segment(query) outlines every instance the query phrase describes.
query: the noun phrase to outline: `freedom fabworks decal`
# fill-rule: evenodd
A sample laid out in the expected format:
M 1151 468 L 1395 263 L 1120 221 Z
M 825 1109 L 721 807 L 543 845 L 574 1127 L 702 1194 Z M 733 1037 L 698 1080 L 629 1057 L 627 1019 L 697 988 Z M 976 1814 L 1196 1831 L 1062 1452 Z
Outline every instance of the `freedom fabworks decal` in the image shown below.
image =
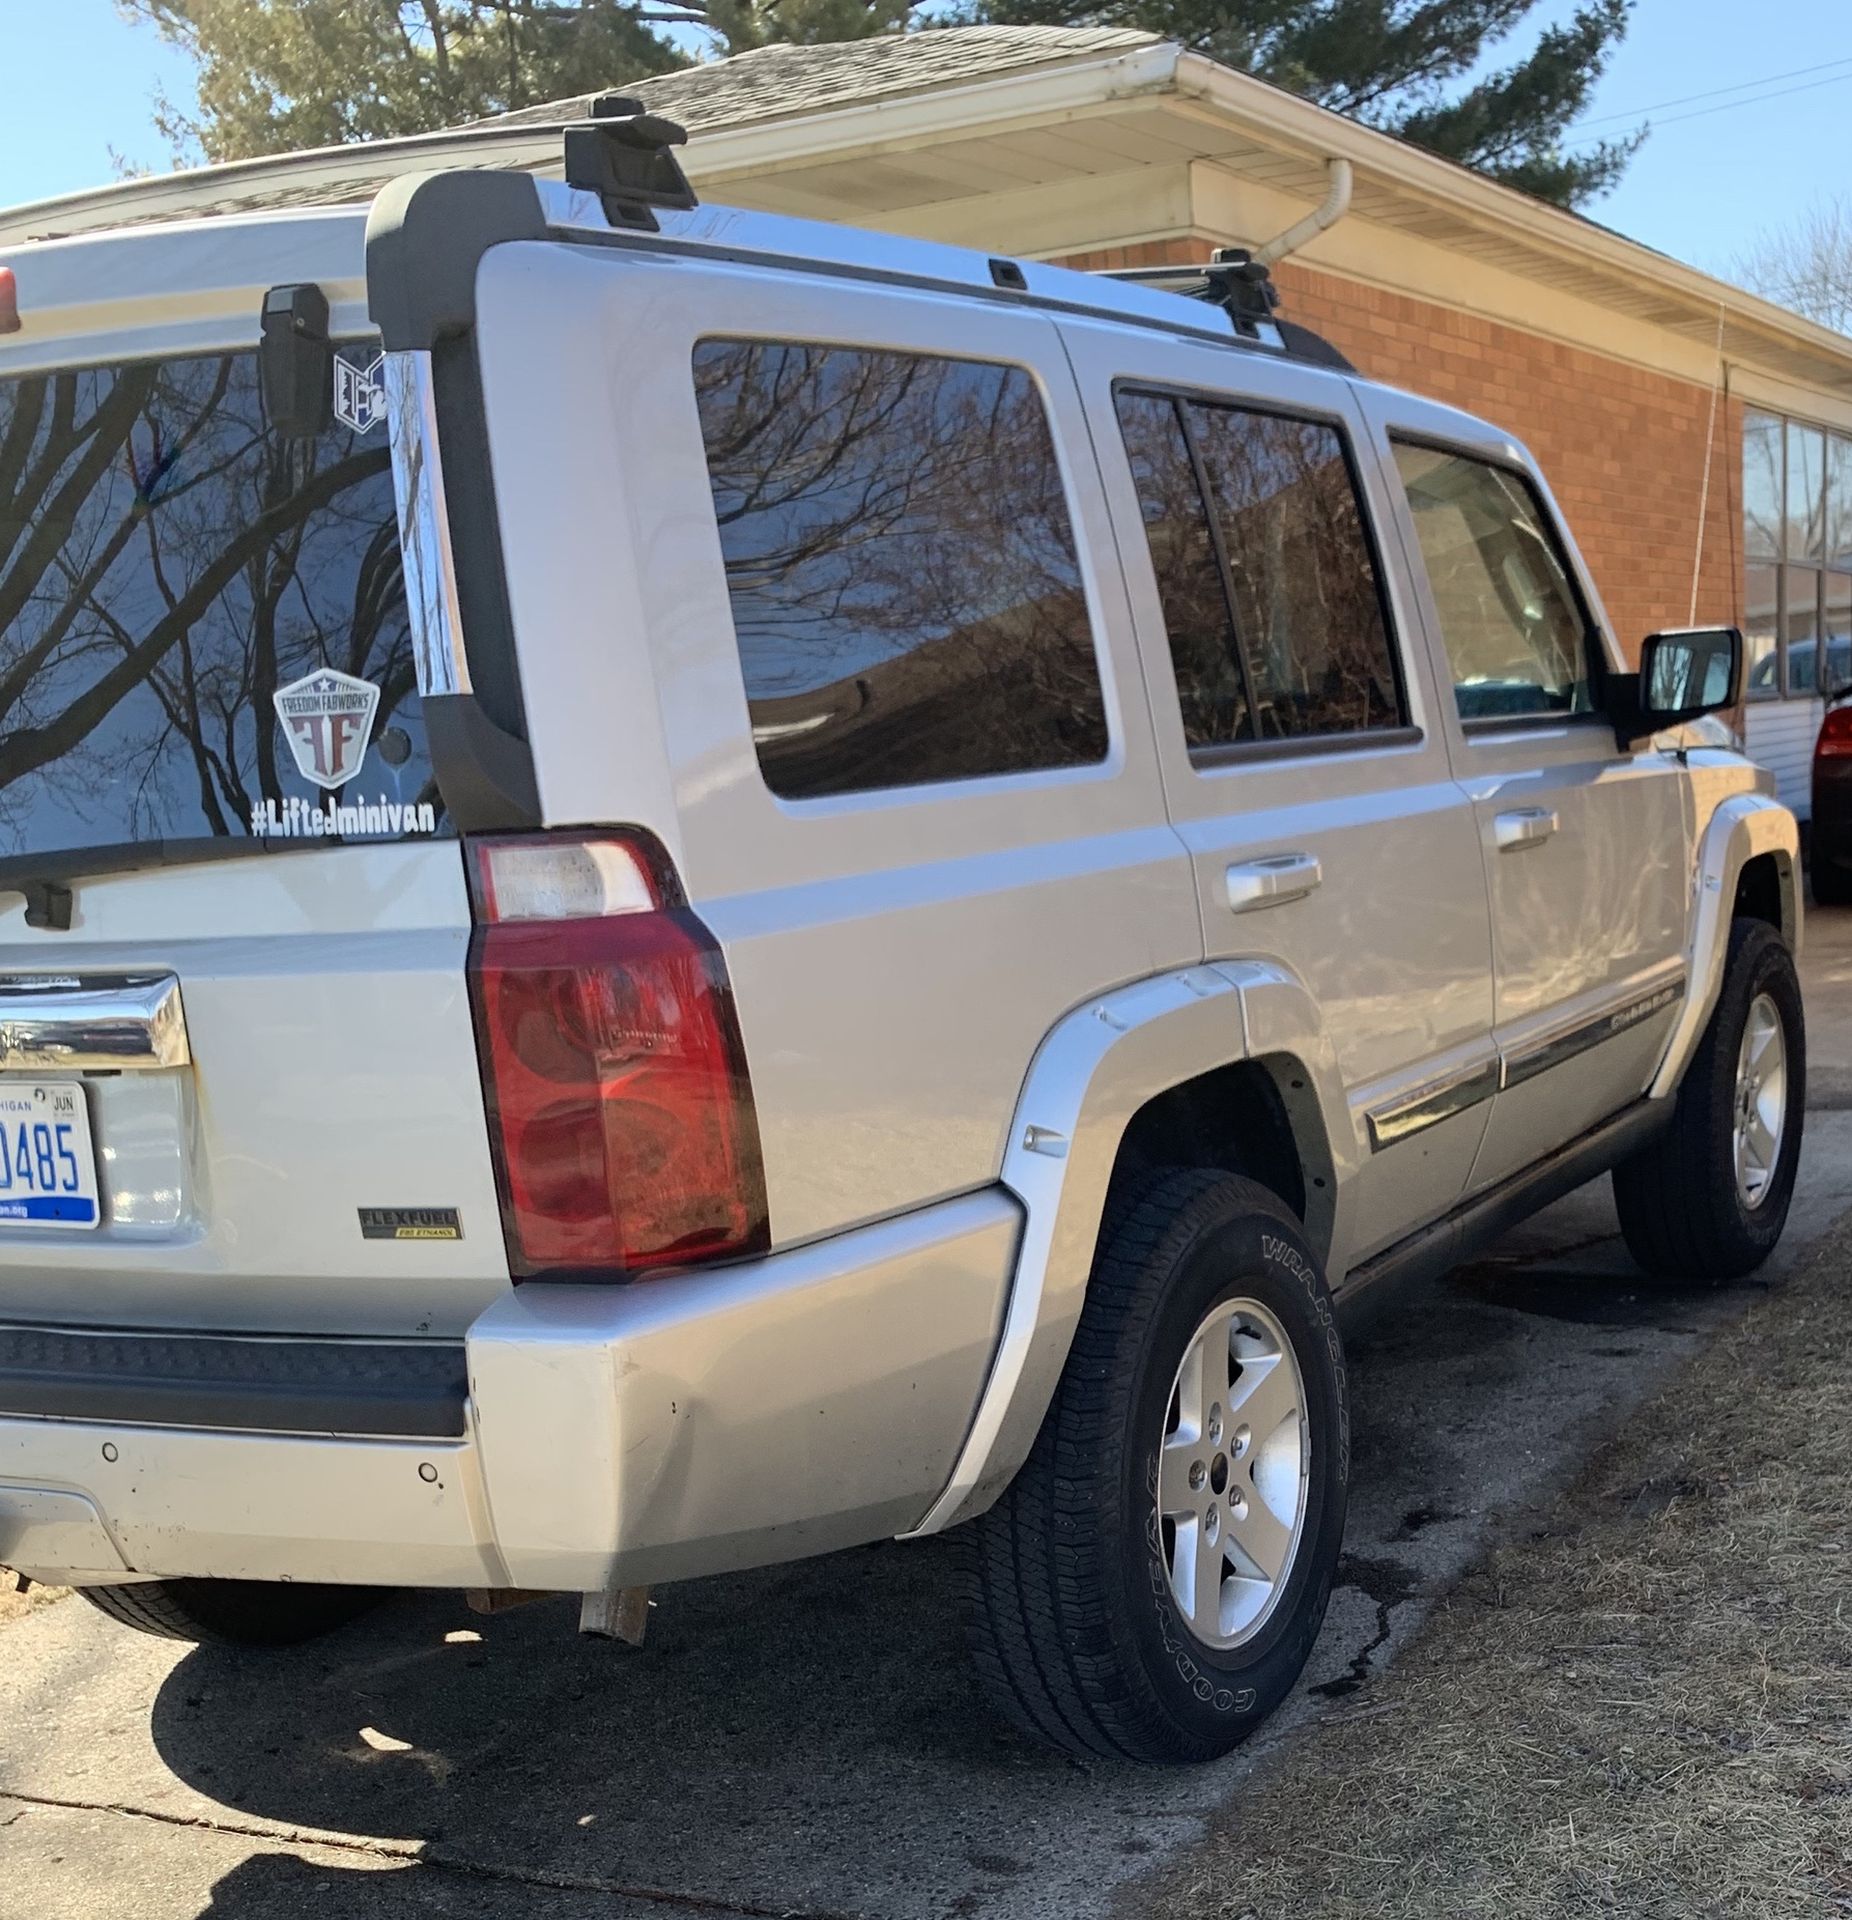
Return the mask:
M 338 789 L 360 771 L 379 700 L 377 685 L 332 668 L 323 668 L 276 690 L 273 703 L 302 777 L 326 789 Z
M 433 804 L 392 801 L 381 795 L 377 799 L 315 805 L 297 796 L 259 801 L 251 811 L 251 834 L 257 838 L 427 834 L 436 832 L 436 814 Z

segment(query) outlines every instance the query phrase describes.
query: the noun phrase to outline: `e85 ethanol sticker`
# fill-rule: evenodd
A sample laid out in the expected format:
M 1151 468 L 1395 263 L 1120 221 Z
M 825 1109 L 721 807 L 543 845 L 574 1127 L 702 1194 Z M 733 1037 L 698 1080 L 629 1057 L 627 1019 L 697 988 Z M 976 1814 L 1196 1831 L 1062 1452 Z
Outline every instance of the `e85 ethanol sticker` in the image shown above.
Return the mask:
M 455 1241 L 462 1238 L 459 1214 L 456 1208 L 362 1208 L 357 1209 L 363 1238 L 370 1240 L 432 1240 Z

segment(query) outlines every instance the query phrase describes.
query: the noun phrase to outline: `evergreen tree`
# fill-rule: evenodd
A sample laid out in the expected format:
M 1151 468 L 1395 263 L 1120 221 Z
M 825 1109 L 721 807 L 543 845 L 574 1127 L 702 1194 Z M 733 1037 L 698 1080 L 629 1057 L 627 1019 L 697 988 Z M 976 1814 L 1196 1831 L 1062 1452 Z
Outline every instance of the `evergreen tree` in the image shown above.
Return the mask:
M 158 100 L 156 123 L 177 150 L 217 160 L 424 131 L 506 110 L 608 88 L 688 64 L 692 56 L 664 29 L 698 27 L 718 53 L 738 52 L 773 41 L 828 42 L 955 20 L 1143 27 L 1542 196 L 1573 206 L 1613 183 L 1642 136 L 1568 146 L 1564 139 L 1626 27 L 1632 0 L 1583 0 L 1568 19 L 1545 27 L 1528 51 L 1498 65 L 1498 50 L 1535 10 L 1539 0 L 1022 0 L 962 0 L 954 17 L 896 0 L 120 0 L 121 5 L 192 55 L 198 70 L 198 112 Z
M 179 156 L 222 160 L 424 132 L 504 111 L 633 81 L 689 63 L 660 28 L 703 18 L 699 9 L 666 0 L 119 0 L 126 14 L 146 21 L 193 57 L 197 70 L 197 113 L 157 97 L 155 124 Z
M 1502 44 L 1535 12 L 1539 0 L 1097 0 L 977 0 L 971 16 L 994 22 L 1138 26 L 1546 199 L 1574 206 L 1612 186 L 1645 134 L 1571 145 L 1565 139 L 1628 24 L 1633 0 L 1584 0 L 1567 19 L 1544 27 L 1529 51 L 1498 65 Z

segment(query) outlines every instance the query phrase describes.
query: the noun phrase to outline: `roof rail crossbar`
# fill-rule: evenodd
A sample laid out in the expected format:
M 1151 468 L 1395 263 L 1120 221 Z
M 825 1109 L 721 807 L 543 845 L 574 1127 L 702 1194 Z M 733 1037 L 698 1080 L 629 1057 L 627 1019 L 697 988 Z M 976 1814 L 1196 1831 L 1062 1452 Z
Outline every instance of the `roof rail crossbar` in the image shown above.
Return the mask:
M 1357 370 L 1342 353 L 1314 331 L 1278 316 L 1280 297 L 1267 266 L 1254 260 L 1247 248 L 1216 248 L 1208 263 L 1100 270 L 1102 277 L 1159 288 L 1223 308 L 1238 338 L 1314 363 L 1352 374 Z

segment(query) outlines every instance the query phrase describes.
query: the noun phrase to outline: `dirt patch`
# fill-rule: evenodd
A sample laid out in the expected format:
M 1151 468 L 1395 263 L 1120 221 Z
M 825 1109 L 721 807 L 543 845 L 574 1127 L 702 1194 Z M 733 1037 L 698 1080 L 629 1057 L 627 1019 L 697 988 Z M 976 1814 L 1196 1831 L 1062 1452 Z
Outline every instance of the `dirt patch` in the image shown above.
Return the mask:
M 1534 1535 L 1495 1553 L 1443 1604 L 1388 1675 L 1270 1757 L 1207 1842 L 1128 1903 L 1144 1920 L 1425 1920 L 1479 1915 L 1518 1920 L 1624 1914 L 1642 1920 L 1852 1916 L 1852 1221 L 1845 1221 L 1806 1270 L 1723 1332 L 1600 1454 Z
M 25 1592 L 21 1592 L 19 1578 L 9 1570 L 0 1569 L 0 1629 L 28 1613 L 66 1598 L 70 1590 L 33 1584 Z

